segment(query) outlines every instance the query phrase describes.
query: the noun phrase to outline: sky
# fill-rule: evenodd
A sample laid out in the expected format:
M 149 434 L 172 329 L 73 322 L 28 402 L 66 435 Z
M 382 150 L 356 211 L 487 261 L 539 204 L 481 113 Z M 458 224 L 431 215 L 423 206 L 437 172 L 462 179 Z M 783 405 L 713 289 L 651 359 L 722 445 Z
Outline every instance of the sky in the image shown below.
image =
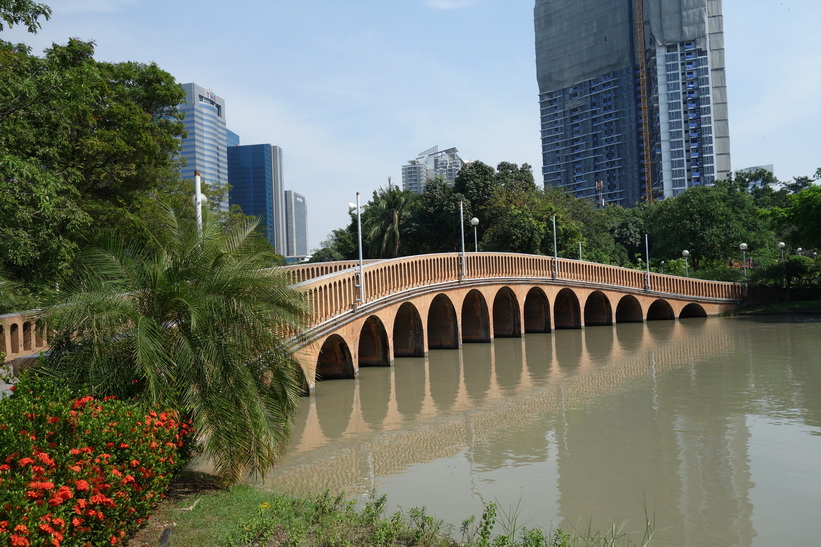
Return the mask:
M 182 83 L 196 82 L 225 99 L 227 127 L 240 135 L 241 144 L 271 143 L 284 149 L 284 187 L 307 197 L 309 248 L 314 250 L 332 231 L 349 223 L 347 204 L 360 192 L 363 204 L 389 180 L 401 186 L 401 166 L 430 147 L 457 148 L 463 160 L 480 160 L 495 167 L 501 161 L 532 165 L 537 183 L 541 183 L 538 89 L 536 81 L 532 0 L 238 0 L 233 2 L 206 0 L 46 0 L 54 12 L 35 36 L 18 27 L 0 32 L 0 39 L 28 44 L 38 54 L 53 43 L 63 44 L 72 37 L 95 41 L 97 60 L 154 62 Z M 821 162 L 821 34 L 817 30 L 821 9 L 819 0 L 723 0 L 732 169 L 772 164 L 779 180 L 814 175 Z

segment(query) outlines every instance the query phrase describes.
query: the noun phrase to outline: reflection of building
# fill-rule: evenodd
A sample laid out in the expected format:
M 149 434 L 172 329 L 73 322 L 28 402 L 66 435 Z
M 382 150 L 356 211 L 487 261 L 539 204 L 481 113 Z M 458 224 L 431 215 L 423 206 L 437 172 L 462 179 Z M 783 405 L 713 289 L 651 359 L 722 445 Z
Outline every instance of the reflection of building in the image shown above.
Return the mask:
M 286 190 L 284 194 L 285 211 L 286 257 L 306 257 L 308 253 L 307 220 L 307 204 L 304 196 L 291 190 Z
M 403 189 L 417 193 L 423 193 L 426 181 L 440 176 L 452 184 L 459 171 L 465 162 L 458 156 L 456 147 L 440 151 L 437 145 L 420 153 L 415 160 L 411 160 L 402 167 L 402 177 Z
M 193 179 L 195 171 L 199 171 L 204 181 L 211 185 L 221 186 L 228 183 L 227 140 L 225 109 L 225 101 L 211 90 L 206 89 L 194 83 L 180 84 L 186 94 L 185 103 L 178 107 L 185 115 L 183 121 L 187 135 L 182 141 L 181 154 L 187 162 L 182 174 L 185 179 Z M 227 196 L 225 201 L 220 204 L 223 210 L 228 210 Z
M 537 72 L 540 95 L 544 186 L 562 187 L 579 197 L 598 197 L 597 182 L 601 181 L 603 201 L 631 207 L 645 197 L 641 98 L 639 77 L 642 60 L 646 63 L 648 117 L 653 197 L 674 197 L 690 187 L 711 183 L 730 174 L 730 161 L 721 0 L 644 0 L 644 26 L 636 27 L 635 3 L 618 0 L 537 0 L 534 12 Z M 641 46 L 635 41 L 639 28 L 644 29 L 645 43 Z
M 230 194 L 231 204 L 238 204 L 245 214 L 259 218 L 260 228 L 277 253 L 286 254 L 285 239 L 285 225 L 282 158 L 282 148 L 268 144 L 232 146 L 228 150 L 229 175 L 232 188 Z

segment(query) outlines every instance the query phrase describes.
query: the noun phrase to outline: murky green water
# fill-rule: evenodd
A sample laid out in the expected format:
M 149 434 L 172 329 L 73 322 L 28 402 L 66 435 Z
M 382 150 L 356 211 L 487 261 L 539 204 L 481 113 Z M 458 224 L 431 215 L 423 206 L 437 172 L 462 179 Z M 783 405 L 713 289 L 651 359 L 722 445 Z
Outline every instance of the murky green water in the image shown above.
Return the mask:
M 292 448 L 285 462 L 265 481 L 276 489 L 300 493 L 342 489 L 359 496 L 372 489 L 387 494 L 392 509 L 425 506 L 430 514 L 458 526 L 467 515 L 480 515 L 483 501 L 495 501 L 501 510 L 527 526 L 604 529 L 614 523 L 642 535 L 646 514 L 656 523 L 655 545 L 819 545 L 821 534 L 821 318 L 790 319 L 707 318 L 567 330 L 431 352 L 427 358 L 397 359 L 393 368 L 362 368 L 358 379 L 320 382 L 313 398 L 305 399 L 297 420 Z

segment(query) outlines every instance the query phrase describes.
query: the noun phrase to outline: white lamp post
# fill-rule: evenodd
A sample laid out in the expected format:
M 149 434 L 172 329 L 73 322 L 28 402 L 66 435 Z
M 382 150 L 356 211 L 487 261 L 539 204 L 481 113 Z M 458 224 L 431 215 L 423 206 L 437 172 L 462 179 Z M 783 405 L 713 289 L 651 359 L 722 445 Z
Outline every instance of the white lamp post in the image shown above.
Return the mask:
M 356 286 L 358 289 L 358 295 L 354 305 L 354 312 L 358 305 L 364 305 L 364 273 L 363 260 L 362 237 L 361 219 L 360 194 L 358 191 L 356 194 L 356 203 L 349 203 L 348 207 L 350 212 L 356 211 L 357 221 L 358 246 L 359 262 L 359 278 Z
M 690 252 L 686 249 L 682 251 L 682 256 L 684 257 L 685 263 L 685 273 L 686 277 L 689 277 L 688 258 L 690 254 Z
M 471 218 L 470 222 L 474 229 L 474 234 L 475 252 L 478 252 L 478 243 L 477 230 L 477 226 L 479 223 L 479 219 L 475 217 L 474 217 L 472 218 Z
M 195 172 L 195 193 L 193 197 L 196 211 L 196 219 L 199 235 L 202 236 L 202 205 L 207 201 L 207 197 L 202 193 L 201 184 L 201 177 L 200 173 L 197 169 Z
M 459 276 L 460 280 L 465 277 L 465 240 L 464 225 L 463 206 L 463 202 L 464 201 L 460 200 L 460 219 L 461 241 L 461 251 L 460 262 L 461 260 Z
M 748 247 L 749 246 L 745 243 L 740 243 L 739 247 L 742 252 L 743 268 L 744 272 L 744 276 L 745 282 L 747 279 L 747 272 L 746 251 Z
M 784 249 L 786 246 L 785 241 L 784 243 L 783 241 L 778 243 L 778 246 L 780 250 L 781 256 L 781 260 L 783 263 L 784 257 Z

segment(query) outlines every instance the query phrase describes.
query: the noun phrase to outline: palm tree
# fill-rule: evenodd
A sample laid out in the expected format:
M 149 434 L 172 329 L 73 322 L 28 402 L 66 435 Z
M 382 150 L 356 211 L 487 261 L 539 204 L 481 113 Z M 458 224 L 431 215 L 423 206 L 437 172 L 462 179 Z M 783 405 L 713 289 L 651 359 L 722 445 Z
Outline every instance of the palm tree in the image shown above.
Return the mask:
M 285 345 L 284 333 L 298 331 L 307 309 L 299 295 L 288 288 L 289 281 L 278 268 L 267 268 L 272 258 L 253 243 L 255 221 L 246 221 L 223 230 L 206 212 L 201 237 L 194 221 L 180 218 L 167 207 L 164 228 L 142 242 L 111 233 L 101 234 L 96 245 L 81 252 L 79 276 L 66 301 L 47 310 L 45 320 L 55 329 L 46 371 L 101 395 L 134 396 L 146 402 L 172 406 L 191 418 L 207 454 L 213 459 L 217 472 L 227 482 L 234 482 L 247 472 L 264 475 L 283 453 L 290 433 L 290 421 L 305 387 L 304 375 Z
M 399 256 L 401 243 L 400 232 L 400 224 L 415 195 L 410 192 L 401 190 L 398 186 L 392 185 L 389 176 L 387 188 L 381 187 L 373 193 L 373 197 L 366 210 L 363 229 L 369 242 L 369 251 L 371 256 L 381 258 L 391 258 Z

